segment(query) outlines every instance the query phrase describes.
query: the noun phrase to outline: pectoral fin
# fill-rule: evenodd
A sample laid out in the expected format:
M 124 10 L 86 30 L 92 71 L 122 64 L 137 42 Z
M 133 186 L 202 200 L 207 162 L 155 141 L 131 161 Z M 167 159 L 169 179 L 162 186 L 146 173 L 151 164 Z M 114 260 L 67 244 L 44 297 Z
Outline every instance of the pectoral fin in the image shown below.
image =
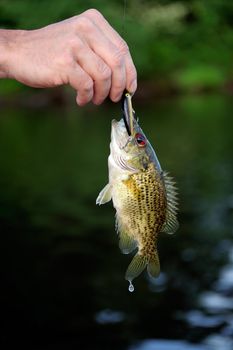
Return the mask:
M 102 190 L 99 194 L 96 200 L 96 204 L 97 204 L 101 205 L 106 203 L 110 201 L 112 197 L 111 194 L 111 187 L 108 183 Z

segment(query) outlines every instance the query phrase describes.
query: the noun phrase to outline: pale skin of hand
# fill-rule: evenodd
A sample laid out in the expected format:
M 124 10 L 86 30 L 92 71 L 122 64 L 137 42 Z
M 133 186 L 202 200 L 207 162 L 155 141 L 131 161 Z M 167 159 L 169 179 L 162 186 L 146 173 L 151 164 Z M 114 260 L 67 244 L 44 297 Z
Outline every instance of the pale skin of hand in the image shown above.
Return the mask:
M 101 104 L 108 95 L 113 102 L 119 101 L 124 90 L 127 89 L 130 93 L 134 93 L 137 87 L 137 74 L 127 44 L 97 10 L 91 9 L 81 14 L 60 22 L 35 30 L 0 30 L 0 78 L 11 78 L 31 87 L 44 88 L 69 84 L 77 91 L 76 103 L 81 106 L 91 101 L 97 105 Z

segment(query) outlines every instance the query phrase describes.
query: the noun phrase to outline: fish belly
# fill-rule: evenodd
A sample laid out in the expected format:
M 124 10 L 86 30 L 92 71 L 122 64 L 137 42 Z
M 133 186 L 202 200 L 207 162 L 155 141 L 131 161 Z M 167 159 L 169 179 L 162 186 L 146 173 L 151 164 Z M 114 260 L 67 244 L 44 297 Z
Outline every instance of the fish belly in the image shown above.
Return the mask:
M 117 220 L 120 221 L 119 225 L 122 231 L 126 232 L 132 239 L 136 240 L 140 254 L 145 256 L 153 254 L 156 247 L 156 238 L 165 220 L 166 210 L 166 204 L 165 191 L 163 181 L 160 175 L 156 170 L 152 163 L 146 170 L 130 175 L 127 180 L 120 181 L 114 186 L 113 195 L 113 203 L 117 213 Z

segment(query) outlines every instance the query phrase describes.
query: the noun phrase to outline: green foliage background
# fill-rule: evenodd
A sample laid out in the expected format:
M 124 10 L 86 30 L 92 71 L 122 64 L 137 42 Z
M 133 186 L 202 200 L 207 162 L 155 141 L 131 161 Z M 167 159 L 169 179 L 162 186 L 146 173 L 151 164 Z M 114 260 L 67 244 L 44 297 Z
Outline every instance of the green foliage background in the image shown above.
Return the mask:
M 93 7 L 99 10 L 107 19 L 123 36 L 129 45 L 138 71 L 139 78 L 154 81 L 155 84 L 162 80 L 182 90 L 193 90 L 218 88 L 231 81 L 233 69 L 233 2 L 226 0 L 185 0 L 181 1 L 167 0 L 154 1 L 150 0 L 126 0 L 126 15 L 124 23 L 124 0 L 99 0 L 95 1 L 87 0 L 83 1 L 73 0 L 0 0 L 0 27 L 5 28 L 14 28 L 33 29 L 46 25 L 55 21 L 59 21 Z
M 114 210 L 110 204 L 99 208 L 94 200 L 107 181 L 107 157 L 109 153 L 110 119 L 121 117 L 120 104 L 104 104 L 98 108 L 91 105 L 79 109 L 67 93 L 70 103 L 62 104 L 66 89 L 35 90 L 11 80 L 0 80 L 0 228 L 1 234 L 0 257 L 0 277 L 1 283 L 0 300 L 0 349 L 11 349 L 22 344 L 24 349 L 42 350 L 103 349 L 119 350 L 132 348 L 141 339 L 166 339 L 177 349 L 176 339 L 197 343 L 191 348 L 206 347 L 209 339 L 211 349 L 217 334 L 217 348 L 229 349 L 231 345 L 232 317 L 232 283 L 224 284 L 223 272 L 232 272 L 232 258 L 233 196 L 232 189 L 233 167 L 232 157 L 233 101 L 232 96 L 223 96 L 215 91 L 230 91 L 232 85 L 233 59 L 233 0 L 189 0 L 177 1 L 127 0 L 126 16 L 124 24 L 124 0 L 0 0 L 0 28 L 35 29 L 80 13 L 89 8 L 97 8 L 128 43 L 139 74 L 139 87 L 148 97 L 150 92 L 173 89 L 189 95 L 133 104 L 143 129 L 153 146 L 163 167 L 174 175 L 179 188 L 180 228 L 177 235 L 160 235 L 159 246 L 162 273 L 160 280 L 150 281 L 142 276 L 135 281 L 136 293 L 128 293 L 124 273 L 131 258 L 120 254 L 114 229 Z M 120 322 L 100 323 L 96 317 L 103 311 L 119 310 L 123 317 Z M 206 96 L 192 96 L 193 91 L 200 93 L 204 91 L 215 92 Z M 190 323 L 190 315 L 203 322 Z M 52 106 L 50 95 L 54 94 L 57 99 Z M 226 347 L 218 344 L 225 339 Z M 207 302 L 201 304 L 203 297 Z

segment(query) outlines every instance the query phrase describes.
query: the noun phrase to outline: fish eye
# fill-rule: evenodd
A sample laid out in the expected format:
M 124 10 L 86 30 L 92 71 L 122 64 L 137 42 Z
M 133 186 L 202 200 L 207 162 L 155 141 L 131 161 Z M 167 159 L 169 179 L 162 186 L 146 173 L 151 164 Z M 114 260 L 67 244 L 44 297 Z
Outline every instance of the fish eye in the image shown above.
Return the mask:
M 137 143 L 139 147 L 145 147 L 147 142 L 146 143 L 146 138 L 140 133 L 136 133 L 135 138 Z

